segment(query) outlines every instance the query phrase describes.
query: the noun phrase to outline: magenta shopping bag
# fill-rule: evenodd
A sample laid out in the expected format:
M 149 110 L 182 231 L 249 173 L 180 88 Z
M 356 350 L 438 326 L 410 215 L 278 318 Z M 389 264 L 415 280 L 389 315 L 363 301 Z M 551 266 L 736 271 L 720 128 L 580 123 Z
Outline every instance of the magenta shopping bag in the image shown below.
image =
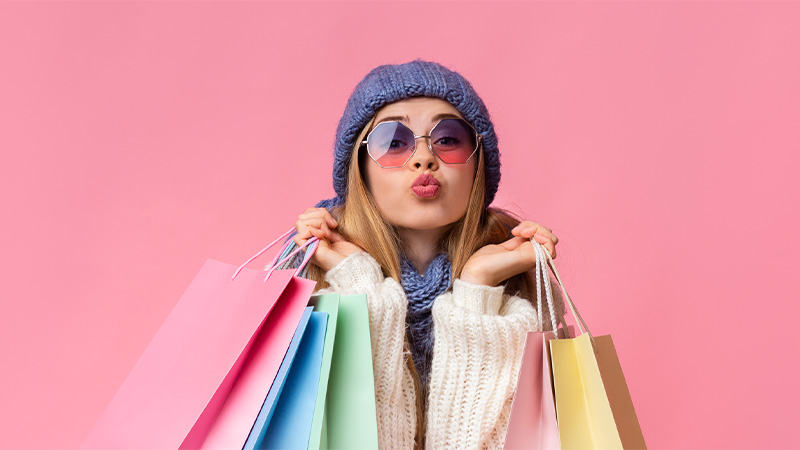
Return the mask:
M 82 448 L 129 449 L 178 448 L 193 449 L 201 446 L 255 343 L 258 335 L 274 306 L 295 276 L 295 271 L 264 271 L 235 266 L 209 259 L 189 286 L 127 377 L 83 444 Z M 288 232 L 248 261 L 252 260 L 287 236 Z

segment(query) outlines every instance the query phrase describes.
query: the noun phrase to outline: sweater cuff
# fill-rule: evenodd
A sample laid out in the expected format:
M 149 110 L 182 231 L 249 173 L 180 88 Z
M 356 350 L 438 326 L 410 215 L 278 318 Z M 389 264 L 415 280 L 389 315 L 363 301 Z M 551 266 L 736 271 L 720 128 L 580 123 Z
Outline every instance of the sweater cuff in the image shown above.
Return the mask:
M 504 289 L 503 285 L 493 287 L 467 282 L 460 279 L 455 279 L 453 286 L 453 301 L 455 305 L 476 313 L 492 315 L 498 315 L 502 304 Z
M 350 292 L 361 293 L 365 293 L 367 288 L 383 281 L 385 277 L 382 272 L 381 267 L 373 257 L 367 253 L 362 251 L 358 251 L 347 256 L 334 267 L 327 271 L 325 275 L 326 280 L 335 291 L 343 293 Z

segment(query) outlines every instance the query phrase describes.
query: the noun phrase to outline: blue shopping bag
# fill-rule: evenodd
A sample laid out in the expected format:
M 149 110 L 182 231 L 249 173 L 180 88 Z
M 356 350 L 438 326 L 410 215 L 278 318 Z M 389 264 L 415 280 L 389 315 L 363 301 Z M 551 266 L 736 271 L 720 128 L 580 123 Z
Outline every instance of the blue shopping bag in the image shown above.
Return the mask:
M 282 448 L 280 449 L 307 449 L 318 389 L 324 342 L 328 317 L 328 313 L 312 311 L 313 307 L 308 307 L 297 329 L 280 369 L 244 446 L 244 450 Z

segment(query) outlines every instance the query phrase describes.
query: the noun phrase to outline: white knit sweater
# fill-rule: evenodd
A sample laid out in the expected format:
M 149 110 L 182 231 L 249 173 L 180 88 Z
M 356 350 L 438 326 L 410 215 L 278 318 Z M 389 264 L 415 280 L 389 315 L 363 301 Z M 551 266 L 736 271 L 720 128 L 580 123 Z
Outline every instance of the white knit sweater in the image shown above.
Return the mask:
M 540 330 L 535 309 L 527 299 L 504 294 L 502 286 L 492 287 L 474 284 L 455 279 L 452 290 L 439 296 L 433 304 L 434 346 L 429 385 L 425 447 L 429 449 L 499 449 L 503 447 L 514 393 L 516 389 L 527 331 Z M 414 381 L 407 365 L 404 346 L 407 299 L 402 286 L 390 277 L 384 277 L 378 262 L 366 252 L 355 252 L 326 273 L 326 279 L 331 287 L 319 292 L 338 292 L 344 294 L 367 294 L 375 383 L 379 445 L 381 449 L 414 449 L 417 416 Z

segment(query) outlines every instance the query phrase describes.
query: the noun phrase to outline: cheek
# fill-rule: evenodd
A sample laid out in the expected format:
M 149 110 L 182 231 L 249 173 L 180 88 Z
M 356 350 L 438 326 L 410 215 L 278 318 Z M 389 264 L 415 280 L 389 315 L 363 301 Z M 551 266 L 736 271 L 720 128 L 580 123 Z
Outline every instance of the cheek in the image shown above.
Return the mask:
M 473 162 L 466 167 L 464 171 L 460 173 L 459 182 L 459 192 L 462 197 L 469 198 L 476 174 L 477 169 L 477 165 Z
M 375 162 L 368 158 L 364 165 L 365 183 L 375 201 L 380 206 L 390 201 L 396 195 L 391 188 L 397 188 L 397 183 L 392 182 L 392 176 L 391 172 L 378 166 Z
M 377 165 L 368 155 L 364 155 L 362 170 L 362 174 L 364 174 L 365 185 L 377 203 L 382 203 L 392 192 L 388 189 L 391 185 L 390 181 L 391 173 Z
M 470 197 L 475 174 L 474 168 L 463 168 L 466 170 L 459 171 L 453 179 L 450 201 L 451 213 L 459 216 L 459 217 L 466 213 L 466 211 Z

